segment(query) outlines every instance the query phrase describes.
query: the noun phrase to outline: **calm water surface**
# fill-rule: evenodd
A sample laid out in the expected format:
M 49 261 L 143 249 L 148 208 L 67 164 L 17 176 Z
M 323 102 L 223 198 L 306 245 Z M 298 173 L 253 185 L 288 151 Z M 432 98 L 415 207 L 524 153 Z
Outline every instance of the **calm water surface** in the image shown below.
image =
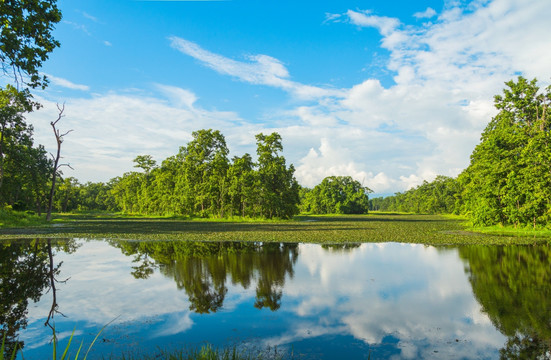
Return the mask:
M 219 346 L 238 346 L 256 351 L 277 347 L 277 351 L 292 354 L 297 359 L 359 359 L 404 358 L 472 359 L 551 356 L 551 250 L 546 246 L 475 246 L 452 248 L 390 243 L 337 246 L 298 244 L 155 242 L 88 241 L 83 238 L 63 242 L 13 242 L 0 244 L 2 329 L 8 329 L 8 343 L 21 342 L 25 359 L 51 358 L 51 329 L 45 325 L 55 297 L 57 309 L 49 323 L 54 324 L 63 347 L 74 328 L 76 344 L 89 344 L 102 326 L 110 322 L 93 348 L 91 359 L 127 354 L 156 353 L 159 349 L 177 349 L 200 346 L 206 342 Z M 52 290 L 50 259 L 57 272 Z

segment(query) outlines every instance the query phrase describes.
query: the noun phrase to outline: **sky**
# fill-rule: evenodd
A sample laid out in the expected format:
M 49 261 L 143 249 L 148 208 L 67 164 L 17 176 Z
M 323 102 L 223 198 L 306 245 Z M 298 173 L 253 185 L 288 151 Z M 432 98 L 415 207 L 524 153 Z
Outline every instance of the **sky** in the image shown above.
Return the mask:
M 159 164 L 192 140 L 192 132 L 201 129 L 220 130 L 225 136 L 231 157 L 256 152 L 255 134 L 277 132 L 282 135 L 285 159 L 296 168 L 295 176 L 302 186 L 314 187 L 326 176 L 349 175 L 374 191 L 373 196 L 393 194 L 434 179 L 436 175 L 457 176 L 469 163 L 469 156 L 480 139 L 481 132 L 496 113 L 492 97 L 501 93 L 505 82 L 520 76 L 537 78 L 542 89 L 551 83 L 551 4 L 550 0 L 308 1 L 215 1 L 61 0 L 57 3 L 64 16 L 53 32 L 61 44 L 40 69 L 51 80 L 48 89 L 32 92 L 44 107 L 26 117 L 35 128 L 34 139 L 53 153 L 56 144 L 49 122 L 58 118 L 57 103 L 65 106 L 64 116 L 58 124 L 62 132 L 72 129 L 62 145 L 63 161 L 74 169 L 64 168 L 64 176 L 74 176 L 81 182 L 105 182 L 128 171 L 137 171 L 132 160 L 138 155 L 150 154 Z

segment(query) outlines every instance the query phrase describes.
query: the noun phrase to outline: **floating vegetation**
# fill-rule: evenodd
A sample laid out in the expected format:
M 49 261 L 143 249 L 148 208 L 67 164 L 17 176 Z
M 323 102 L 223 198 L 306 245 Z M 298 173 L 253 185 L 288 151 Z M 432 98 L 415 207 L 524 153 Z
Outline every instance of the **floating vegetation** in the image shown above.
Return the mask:
M 252 222 L 210 221 L 201 221 L 161 218 L 81 217 L 75 216 L 61 225 L 44 227 L 10 228 L 0 230 L 0 239 L 31 238 L 84 238 L 134 240 L 175 240 L 198 241 L 241 241 L 274 242 L 315 243 L 328 244 L 374 242 L 391 242 L 418 243 L 432 245 L 487 244 L 529 244 L 549 242 L 550 237 L 501 236 L 468 232 L 463 220 L 434 215 L 383 214 L 363 215 L 313 216 L 301 216 L 289 221 Z

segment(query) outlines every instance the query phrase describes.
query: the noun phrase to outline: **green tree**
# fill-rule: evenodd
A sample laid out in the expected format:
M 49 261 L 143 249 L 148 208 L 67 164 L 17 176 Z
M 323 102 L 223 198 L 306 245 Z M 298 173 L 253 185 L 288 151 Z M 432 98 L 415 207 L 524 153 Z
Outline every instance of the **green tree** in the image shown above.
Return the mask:
M 12 77 L 16 83 L 25 82 L 32 88 L 40 86 L 44 88 L 48 84 L 45 76 L 40 74 L 39 70 L 42 64 L 53 50 L 61 45 L 54 39 L 52 33 L 55 25 L 62 19 L 61 11 L 57 8 L 55 0 L 6 0 L 0 2 L 0 21 L 2 28 L 0 35 L 0 61 L 5 75 Z
M 229 152 L 223 135 L 217 130 L 208 129 L 192 132 L 193 140 L 188 143 L 185 150 L 183 158 L 183 178 L 184 184 L 180 185 L 186 195 L 186 204 L 191 206 L 188 213 L 193 214 L 199 213 L 202 217 L 209 214 L 214 215 L 224 216 L 224 207 L 226 203 L 227 193 L 227 186 L 226 179 L 229 162 L 227 157 Z
M 80 185 L 77 179 L 73 177 L 69 177 L 61 180 L 57 184 L 54 198 L 55 210 L 62 212 L 67 212 L 72 211 L 78 209 L 79 205 L 82 201 L 79 197 L 80 193 Z
M 111 181 L 113 185 L 111 192 L 111 195 L 116 203 L 118 208 L 123 212 L 128 213 L 134 213 L 138 211 L 138 196 L 141 183 L 140 179 L 142 174 L 135 172 L 127 172 L 122 177 L 116 178 Z
M 79 210 L 113 210 L 113 206 L 111 203 L 110 194 L 111 188 L 110 184 L 106 184 L 101 182 L 98 183 L 88 182 L 87 183 L 79 186 L 78 202 L 77 206 Z
M 152 169 L 156 168 L 156 162 L 152 157 L 151 155 L 139 155 L 132 161 L 137 164 L 133 167 L 140 168 L 147 174 L 150 173 Z
M 236 214 L 244 217 L 247 216 L 254 216 L 256 202 L 259 195 L 257 189 L 257 175 L 254 169 L 254 164 L 250 155 L 246 154 L 241 157 L 234 157 L 231 165 L 228 170 L 228 194 L 230 198 L 230 207 L 231 215 Z
M 393 196 L 382 198 L 377 198 L 370 201 L 370 209 L 384 211 L 393 211 L 408 212 L 430 214 L 442 214 L 459 213 L 461 208 L 461 184 L 454 178 L 439 175 L 431 182 L 424 181 L 421 185 L 401 193 L 397 193 Z
M 32 111 L 35 104 L 30 99 L 30 94 L 26 91 L 19 91 L 11 85 L 7 85 L 5 89 L 0 89 L 0 189 L 2 188 L 4 177 L 4 160 L 6 153 L 12 147 L 19 143 L 27 143 L 31 140 L 32 130 L 26 123 L 23 114 Z
M 305 201 L 308 205 L 304 210 L 316 214 L 364 214 L 368 212 L 369 208 L 369 201 L 368 194 L 371 190 L 349 176 L 331 176 L 323 179 L 321 183 L 315 187 L 305 195 Z
M 515 81 L 508 81 L 502 95 L 495 96 L 495 105 L 499 112 L 490 122 L 482 134 L 481 142 L 473 151 L 469 167 L 460 175 L 459 180 L 464 188 L 463 195 L 464 211 L 470 214 L 472 220 L 476 225 L 505 224 L 534 224 L 547 224 L 551 216 L 551 168 L 550 125 L 548 119 L 548 108 L 551 101 L 551 86 L 542 93 L 536 83 L 536 79 L 529 81 L 520 77 Z
M 32 136 L 33 128 L 25 122 L 24 114 L 33 110 L 38 105 L 32 101 L 28 91 L 19 91 L 8 84 L 5 89 L 0 89 L 0 204 L 7 204 L 16 209 L 23 210 L 35 208 L 40 213 L 43 206 L 44 196 L 44 187 L 49 181 L 52 164 L 42 146 L 34 147 Z
M 259 204 L 262 217 L 270 218 L 289 218 L 298 213 L 299 195 L 299 187 L 298 183 L 294 177 L 294 166 L 290 165 L 287 169 L 285 162 L 285 158 L 279 154 L 283 149 L 281 136 L 277 133 L 273 133 L 269 135 L 260 134 L 256 135 L 258 160 L 258 171 Z

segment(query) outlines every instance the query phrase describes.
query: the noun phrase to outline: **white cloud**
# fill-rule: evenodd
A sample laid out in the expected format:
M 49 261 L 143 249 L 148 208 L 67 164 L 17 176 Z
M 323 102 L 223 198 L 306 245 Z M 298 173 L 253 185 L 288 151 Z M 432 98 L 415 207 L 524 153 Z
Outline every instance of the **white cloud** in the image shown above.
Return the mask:
M 247 82 L 252 84 L 263 85 L 279 88 L 292 93 L 302 99 L 316 98 L 326 96 L 335 96 L 340 94 L 339 90 L 329 89 L 306 85 L 291 81 L 290 76 L 288 71 L 281 61 L 270 56 L 261 54 L 247 56 L 249 62 L 237 61 L 211 52 L 200 47 L 199 45 L 188 40 L 173 36 L 169 38 L 172 47 L 200 61 L 207 66 L 216 71 L 222 74 L 232 76 L 242 81 Z
M 359 170 L 360 165 L 353 161 L 348 153 L 347 149 L 342 148 L 334 149 L 327 138 L 322 138 L 320 147 L 317 151 L 311 148 L 306 156 L 300 160 L 296 170 L 296 176 L 301 179 L 301 183 L 305 186 L 313 187 L 318 184 L 320 180 L 328 176 L 350 176 L 359 182 L 377 192 L 382 192 L 389 189 L 392 182 L 383 172 L 376 175 L 370 172 Z
M 78 90 L 87 91 L 90 89 L 87 85 L 76 84 L 66 79 L 54 76 L 50 74 L 45 74 L 52 84 L 55 85 L 74 90 Z
M 99 23 L 99 21 L 96 17 L 89 14 L 83 11 L 81 12 L 80 12 L 84 17 L 88 19 L 93 21 L 94 22 Z
M 426 18 L 431 18 L 435 16 L 437 14 L 435 10 L 430 7 L 428 7 L 425 11 L 421 12 L 414 13 L 414 17 L 419 19 Z
M 93 35 L 91 33 L 85 25 L 77 23 L 70 21 L 65 20 L 62 22 L 70 26 L 77 30 L 79 30 L 85 33 L 86 35 L 91 36 Z
M 372 15 L 368 10 L 360 12 L 351 10 L 349 10 L 346 14 L 352 24 L 364 27 L 373 27 L 379 30 L 382 35 L 385 36 L 391 35 L 400 24 L 399 19 L 382 16 Z
M 324 22 L 324 23 L 333 22 L 339 22 L 342 16 L 341 14 L 326 13 L 326 18 Z

